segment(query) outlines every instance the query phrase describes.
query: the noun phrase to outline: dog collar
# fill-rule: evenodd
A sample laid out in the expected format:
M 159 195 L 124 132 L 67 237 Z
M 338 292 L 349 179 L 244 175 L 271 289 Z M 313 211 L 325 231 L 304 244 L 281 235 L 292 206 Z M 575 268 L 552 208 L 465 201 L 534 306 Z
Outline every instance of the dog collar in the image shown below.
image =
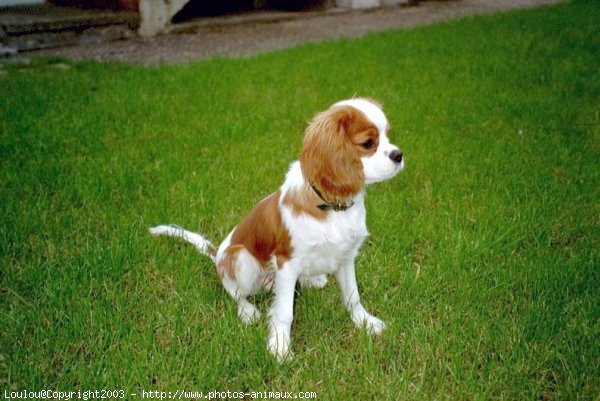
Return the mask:
M 348 209 L 354 205 L 354 201 L 350 201 L 350 203 L 328 203 L 323 197 L 320 191 L 316 188 L 314 184 L 311 183 L 310 185 L 314 192 L 318 195 L 320 199 L 324 201 L 324 203 L 317 205 L 318 209 L 326 211 L 331 210 L 338 212 L 339 211 L 344 211 Z

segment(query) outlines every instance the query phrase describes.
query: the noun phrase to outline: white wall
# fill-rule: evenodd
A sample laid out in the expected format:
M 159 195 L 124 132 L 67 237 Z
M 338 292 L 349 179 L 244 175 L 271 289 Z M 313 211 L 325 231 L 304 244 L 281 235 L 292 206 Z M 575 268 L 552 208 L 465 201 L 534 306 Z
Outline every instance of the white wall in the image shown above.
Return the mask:
M 337 6 L 343 8 L 361 9 L 364 8 L 374 8 L 382 6 L 380 0 L 337 0 L 336 3 Z

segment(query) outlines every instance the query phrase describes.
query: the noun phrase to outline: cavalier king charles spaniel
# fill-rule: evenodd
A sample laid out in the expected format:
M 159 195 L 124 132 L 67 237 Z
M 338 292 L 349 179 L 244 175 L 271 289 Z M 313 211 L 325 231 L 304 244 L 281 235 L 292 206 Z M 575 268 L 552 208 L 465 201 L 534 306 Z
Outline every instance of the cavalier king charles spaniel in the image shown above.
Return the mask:
M 298 161 L 292 163 L 281 187 L 256 205 L 225 239 L 218 248 L 202 236 L 172 225 L 154 227 L 149 230 L 154 235 L 167 235 L 180 237 L 196 246 L 199 251 L 212 259 L 225 289 L 237 303 L 237 314 L 244 323 L 250 323 L 260 318 L 261 312 L 247 299 L 264 287 L 275 294 L 269 314 L 268 350 L 280 361 L 290 356 L 291 327 L 293 318 L 295 287 L 298 281 L 302 285 L 322 288 L 327 284 L 327 274 L 334 274 L 341 291 L 342 302 L 357 326 L 364 326 L 370 334 L 380 334 L 385 327 L 385 323 L 368 312 L 361 303 L 355 276 L 354 261 L 364 240 L 369 234 L 366 226 L 365 185 L 393 178 L 404 167 L 403 154 L 398 147 L 390 143 L 388 136 L 390 126 L 380 105 L 372 99 L 356 98 L 336 103 L 327 110 L 316 115 L 307 127 Z

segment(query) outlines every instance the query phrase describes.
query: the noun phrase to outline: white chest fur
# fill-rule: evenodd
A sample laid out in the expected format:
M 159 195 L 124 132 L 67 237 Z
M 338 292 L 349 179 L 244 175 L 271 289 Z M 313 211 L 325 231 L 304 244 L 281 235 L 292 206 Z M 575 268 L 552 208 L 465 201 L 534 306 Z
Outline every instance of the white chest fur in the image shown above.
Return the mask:
M 308 214 L 297 214 L 284 205 L 280 205 L 283 220 L 290 233 L 293 252 L 292 257 L 296 262 L 303 275 L 315 275 L 333 273 L 345 261 L 354 259 L 363 241 L 368 235 L 366 224 L 366 212 L 364 204 L 364 194 L 360 193 L 354 199 L 354 205 L 345 211 L 330 211 L 325 220 L 318 219 Z M 300 171 L 299 163 L 293 162 L 282 189 L 284 195 L 288 189 L 305 184 Z

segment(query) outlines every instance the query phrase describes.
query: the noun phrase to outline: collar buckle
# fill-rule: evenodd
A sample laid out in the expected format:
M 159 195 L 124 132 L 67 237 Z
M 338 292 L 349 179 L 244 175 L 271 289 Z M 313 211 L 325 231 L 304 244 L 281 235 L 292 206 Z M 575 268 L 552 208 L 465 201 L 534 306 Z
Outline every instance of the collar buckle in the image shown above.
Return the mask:
M 318 195 L 320 199 L 324 201 L 325 203 L 317 205 L 318 209 L 325 211 L 332 210 L 336 212 L 345 211 L 354 205 L 354 201 L 350 201 L 350 203 L 328 203 L 323 197 L 319 190 L 311 183 L 310 185 L 314 192 Z

